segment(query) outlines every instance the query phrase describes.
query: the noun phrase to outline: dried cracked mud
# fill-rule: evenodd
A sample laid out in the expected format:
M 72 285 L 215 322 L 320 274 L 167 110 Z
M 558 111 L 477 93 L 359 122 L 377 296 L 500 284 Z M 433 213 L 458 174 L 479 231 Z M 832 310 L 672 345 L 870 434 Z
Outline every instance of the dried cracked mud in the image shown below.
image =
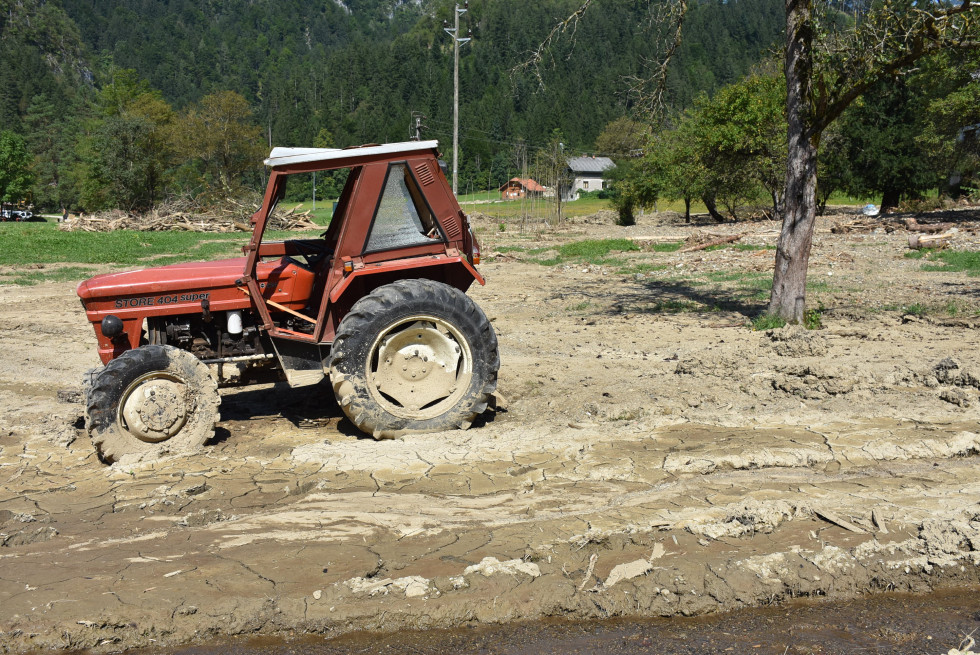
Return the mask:
M 108 467 L 99 462 L 81 428 L 81 374 L 97 363 L 93 338 L 69 283 L 0 288 L 0 565 L 0 652 L 71 648 L 101 651 L 192 643 L 217 636 L 445 627 L 552 616 L 582 617 L 698 615 L 810 596 L 846 598 L 881 590 L 927 591 L 952 585 L 980 589 L 980 291 L 980 283 L 962 273 L 925 272 L 904 256 L 904 233 L 832 235 L 825 220 L 815 238 L 810 279 L 835 279 L 810 295 L 826 306 L 821 330 L 752 331 L 746 322 L 762 305 L 717 282 L 730 273 L 771 271 L 772 250 L 623 254 L 624 260 L 658 263 L 625 275 L 613 264 L 568 263 L 547 267 L 534 262 L 527 250 L 588 238 L 633 237 L 639 244 L 702 230 L 647 216 L 633 229 L 580 220 L 527 234 L 486 223 L 487 286 L 470 290 L 498 330 L 502 354 L 498 406 L 470 429 L 377 442 L 357 435 L 324 387 L 294 392 L 283 385 L 224 390 L 219 429 L 200 454 Z M 772 223 L 710 227 L 747 233 L 745 243 L 774 244 Z M 894 306 L 958 304 L 958 312 L 904 313 Z M 980 248 L 973 219 L 962 222 L 959 247 Z

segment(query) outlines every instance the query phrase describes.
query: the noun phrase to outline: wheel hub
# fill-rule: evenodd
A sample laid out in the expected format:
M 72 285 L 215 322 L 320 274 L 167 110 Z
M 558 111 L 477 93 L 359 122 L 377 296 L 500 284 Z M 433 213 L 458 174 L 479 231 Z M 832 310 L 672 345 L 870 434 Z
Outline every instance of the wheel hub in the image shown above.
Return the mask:
M 457 369 L 460 358 L 460 347 L 447 331 L 442 331 L 433 324 L 420 321 L 407 328 L 382 340 L 378 348 L 377 369 L 374 374 L 374 383 L 377 389 L 406 409 L 416 411 L 455 392 L 457 383 Z
M 121 417 L 128 431 L 141 440 L 149 442 L 159 442 L 170 438 L 177 434 L 187 422 L 188 414 L 181 385 L 173 380 L 165 378 L 153 378 L 136 385 L 126 397 L 123 403 Z

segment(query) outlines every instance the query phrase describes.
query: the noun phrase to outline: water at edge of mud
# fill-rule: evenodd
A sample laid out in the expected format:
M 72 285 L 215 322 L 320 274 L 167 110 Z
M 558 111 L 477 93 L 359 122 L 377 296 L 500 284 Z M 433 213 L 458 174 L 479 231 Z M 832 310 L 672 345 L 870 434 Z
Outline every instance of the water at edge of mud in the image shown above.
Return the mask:
M 696 618 L 619 619 L 569 622 L 556 620 L 422 632 L 380 633 L 356 633 L 330 639 L 307 635 L 289 639 L 269 638 L 242 640 L 178 649 L 133 651 L 140 655 L 342 655 L 361 653 L 393 655 L 447 655 L 451 654 L 508 655 L 571 654 L 582 655 L 650 653 L 660 655 L 710 655 L 751 653 L 785 655 L 855 655 L 859 653 L 906 655 L 946 655 L 951 648 L 961 648 L 969 634 L 980 643 L 980 588 L 960 588 L 927 595 L 882 594 L 844 602 L 808 601 Z

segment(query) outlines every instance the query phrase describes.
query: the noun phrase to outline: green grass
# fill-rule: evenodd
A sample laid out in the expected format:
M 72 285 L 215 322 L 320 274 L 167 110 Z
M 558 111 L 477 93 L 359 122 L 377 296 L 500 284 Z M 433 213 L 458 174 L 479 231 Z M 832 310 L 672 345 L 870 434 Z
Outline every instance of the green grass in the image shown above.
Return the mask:
M 751 274 L 739 271 L 717 271 L 704 274 L 710 280 L 716 282 L 728 282 L 746 279 Z
M 752 322 L 752 329 L 758 331 L 763 331 L 771 329 L 779 329 L 785 327 L 786 323 L 785 319 L 767 312 L 756 317 Z
M 938 272 L 965 272 L 972 277 L 980 276 L 980 251 L 964 251 L 932 250 L 911 251 L 905 254 L 906 258 L 926 260 L 933 263 L 925 263 L 921 266 L 923 271 Z
M 652 313 L 680 313 L 710 311 L 718 311 L 718 307 L 709 307 L 703 304 L 691 301 L 671 300 L 659 301 L 645 311 Z
M 547 253 L 554 253 L 550 258 L 536 260 L 540 265 L 553 266 L 567 263 L 597 265 L 615 265 L 623 263 L 617 258 L 608 256 L 612 253 L 640 251 L 640 248 L 633 241 L 626 239 L 605 239 L 603 240 L 586 240 L 573 242 L 554 247 L 544 247 L 531 249 L 526 252 L 532 256 Z
M 735 250 L 744 251 L 777 250 L 775 245 L 758 245 L 748 244 L 734 243 L 728 246 Z M 719 248 L 725 246 L 718 246 Z
M 629 239 L 606 239 L 602 240 L 588 240 L 573 242 L 560 246 L 558 250 L 563 257 L 572 257 L 593 260 L 605 256 L 614 251 L 625 252 L 640 250 L 639 246 Z
M 812 280 L 808 279 L 806 283 L 806 288 L 807 292 L 831 292 L 837 290 L 837 287 L 823 280 Z
M 206 233 L 175 231 L 147 232 L 124 230 L 109 232 L 66 232 L 58 230 L 55 223 L 0 223 L 0 240 L 5 246 L 0 252 L 0 265 L 21 266 L 39 263 L 113 264 L 122 266 L 149 265 L 155 266 L 186 261 L 205 261 L 242 255 L 241 247 L 249 241 L 249 233 Z M 270 240 L 303 237 L 307 232 L 268 231 L 265 236 Z
M 519 220 L 527 215 L 540 219 L 550 217 L 554 212 L 554 199 L 516 200 L 500 201 L 498 192 L 495 200 L 486 203 L 486 193 L 464 195 L 459 197 L 460 204 L 465 212 L 469 213 L 478 212 L 503 221 L 506 230 L 508 220 Z M 594 214 L 602 210 L 612 209 L 610 201 L 590 198 L 561 204 L 563 216 L 585 216 Z
M 21 286 L 31 286 L 43 282 L 57 282 L 80 281 L 92 276 L 96 270 L 89 268 L 73 266 L 46 270 L 35 270 L 24 272 L 18 272 L 7 275 L 0 275 L 0 283 L 11 283 Z
M 928 315 L 944 315 L 952 317 L 964 315 L 969 316 L 971 315 L 980 316 L 980 311 L 964 305 L 954 300 L 949 300 L 944 303 L 930 304 L 924 304 L 920 302 L 909 304 L 888 304 L 881 307 L 882 310 L 897 312 L 903 315 L 908 315 L 920 317 L 924 317 Z
M 739 285 L 740 290 L 747 294 L 751 299 L 758 300 L 764 300 L 768 299 L 771 293 L 773 280 L 771 274 L 763 273 L 749 273 L 745 275 L 743 283 Z
M 661 271 L 669 269 L 670 267 L 666 265 L 660 265 L 643 262 L 638 262 L 625 265 L 616 270 L 617 274 L 627 275 L 644 274 L 652 272 Z
M 876 204 L 880 202 L 880 198 L 866 198 L 848 195 L 842 192 L 836 192 L 830 195 L 828 202 L 828 206 L 863 206 L 870 203 Z
M 667 242 L 650 244 L 647 248 L 652 251 L 662 253 L 671 252 L 675 252 L 681 248 L 684 244 L 683 240 L 675 242 Z
M 1 223 L 0 238 L 5 246 L 0 253 L 0 265 L 26 265 L 36 263 L 53 263 L 68 262 L 90 264 L 112 264 L 133 265 L 153 259 L 154 263 L 172 259 L 179 260 L 208 259 L 219 253 L 231 255 L 248 239 L 245 235 L 233 239 L 227 234 L 206 234 L 190 232 L 147 232 L 127 231 L 101 232 L 66 232 L 58 230 L 54 223 Z

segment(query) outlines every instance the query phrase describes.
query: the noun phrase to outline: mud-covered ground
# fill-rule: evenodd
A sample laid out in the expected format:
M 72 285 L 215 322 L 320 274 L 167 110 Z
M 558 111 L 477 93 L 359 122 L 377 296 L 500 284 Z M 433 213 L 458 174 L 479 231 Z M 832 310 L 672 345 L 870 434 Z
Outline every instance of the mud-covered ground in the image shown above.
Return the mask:
M 219 430 L 200 454 L 137 464 L 102 465 L 82 432 L 81 375 L 97 363 L 94 338 L 69 283 L 0 288 L 0 652 L 68 648 L 105 650 L 201 642 L 217 635 L 321 633 L 448 627 L 536 618 L 695 615 L 810 596 L 845 598 L 882 590 L 926 591 L 945 586 L 980 587 L 980 279 L 961 272 L 923 272 L 921 260 L 909 259 L 904 230 L 831 234 L 829 219 L 821 219 L 810 263 L 810 307 L 822 307 L 820 330 L 753 331 L 747 324 L 763 307 L 778 226 L 769 222 L 687 227 L 666 216 L 648 216 L 626 229 L 595 219 L 524 230 L 481 219 L 488 285 L 470 290 L 498 330 L 502 357 L 498 405 L 471 429 L 378 442 L 355 434 L 325 387 L 294 392 L 283 385 L 224 390 Z M 660 253 L 657 245 L 698 232 L 739 234 L 750 248 Z M 642 249 L 586 261 L 560 249 L 574 240 L 631 237 Z M 954 248 L 980 250 L 976 219 L 958 214 Z

